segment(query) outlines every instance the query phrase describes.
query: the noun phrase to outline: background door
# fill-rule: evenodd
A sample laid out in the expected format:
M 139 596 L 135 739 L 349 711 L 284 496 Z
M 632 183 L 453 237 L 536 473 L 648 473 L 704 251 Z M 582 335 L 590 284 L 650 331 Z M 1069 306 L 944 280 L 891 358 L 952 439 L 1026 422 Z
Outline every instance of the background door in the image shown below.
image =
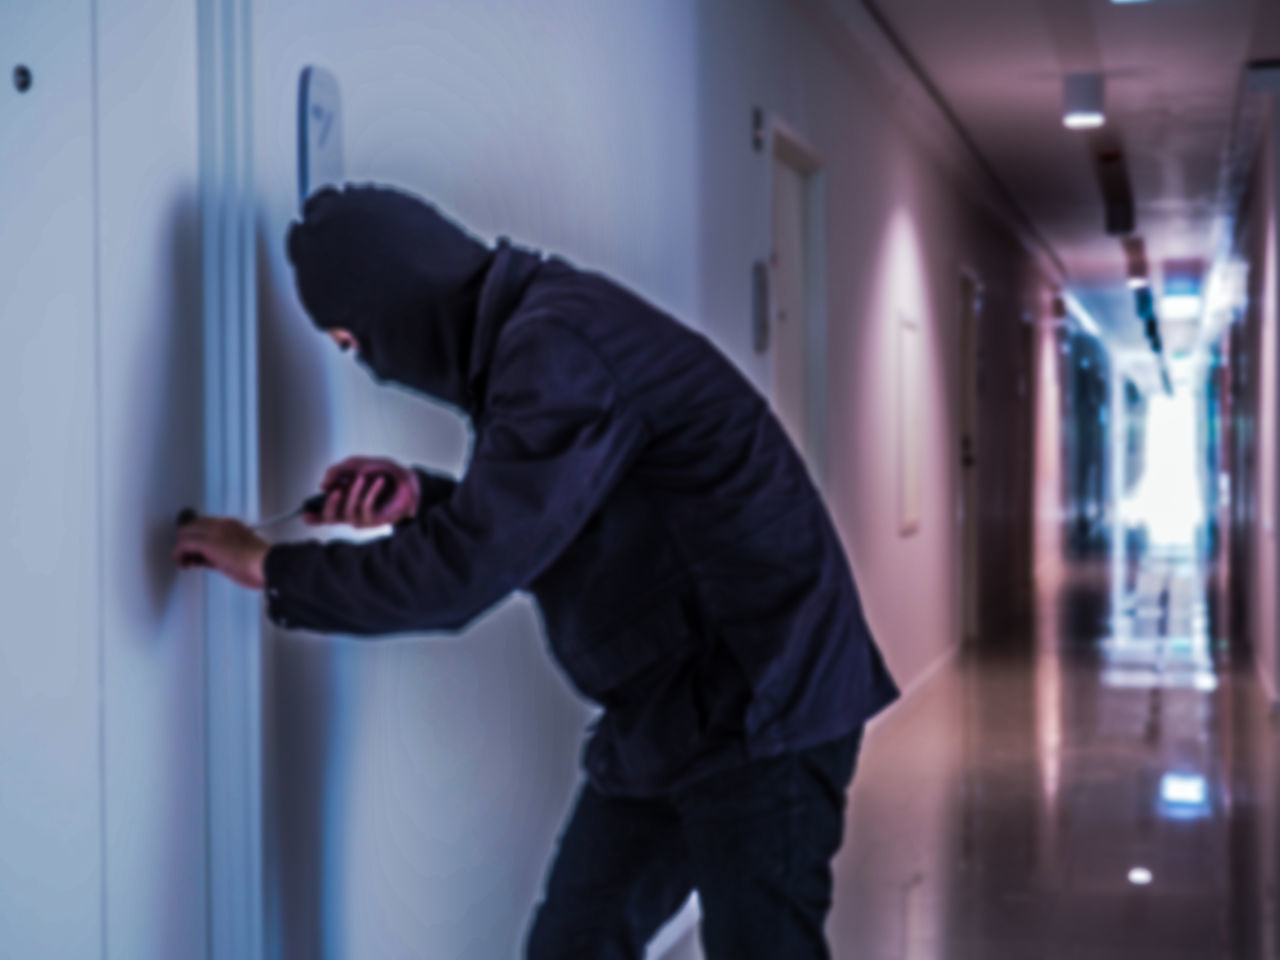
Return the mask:
M 821 474 L 824 390 L 822 345 L 825 331 L 822 321 L 823 290 L 820 209 L 821 185 L 820 165 L 814 156 L 791 135 L 775 129 L 772 156 L 772 237 L 771 394 L 775 410 L 789 435 L 817 477 Z
M 807 349 L 808 342 L 807 261 L 807 187 L 805 174 L 781 156 L 776 156 L 773 180 L 773 245 L 774 297 L 771 340 L 773 347 L 773 396 L 776 412 L 799 450 L 806 451 L 807 440 L 808 390 Z

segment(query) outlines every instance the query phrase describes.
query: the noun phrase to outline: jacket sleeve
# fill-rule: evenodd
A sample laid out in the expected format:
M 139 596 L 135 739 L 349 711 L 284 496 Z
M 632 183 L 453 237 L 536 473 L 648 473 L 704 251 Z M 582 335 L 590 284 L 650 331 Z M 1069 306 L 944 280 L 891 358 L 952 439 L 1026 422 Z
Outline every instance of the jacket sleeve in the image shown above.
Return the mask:
M 483 421 L 470 467 L 448 500 L 423 511 L 416 520 L 383 539 L 364 542 L 296 543 L 273 547 L 266 559 L 267 610 L 280 626 L 323 632 L 368 635 L 459 629 L 512 592 L 527 585 L 569 545 L 634 460 L 648 432 L 590 346 L 572 332 L 550 322 L 503 332 L 492 362 Z
M 422 520 L 428 511 L 451 498 L 457 486 L 457 480 L 434 472 L 419 466 L 411 467 L 419 480 L 419 502 L 415 516 L 406 518 L 395 524 L 395 529 L 399 531 L 411 527 Z

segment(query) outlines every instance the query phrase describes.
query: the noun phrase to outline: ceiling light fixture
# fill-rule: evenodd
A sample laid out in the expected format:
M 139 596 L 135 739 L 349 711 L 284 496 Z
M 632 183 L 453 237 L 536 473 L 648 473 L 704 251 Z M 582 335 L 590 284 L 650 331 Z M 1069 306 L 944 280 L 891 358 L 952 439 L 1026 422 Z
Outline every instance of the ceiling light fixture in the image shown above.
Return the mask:
M 1144 867 L 1135 867 L 1129 871 L 1128 877 L 1129 881 L 1132 885 L 1142 886 L 1150 885 L 1154 879 L 1152 871 Z
M 1068 75 L 1064 82 L 1064 113 L 1063 122 L 1066 127 L 1074 130 L 1095 129 L 1104 125 L 1106 121 L 1104 106 L 1104 76 L 1099 73 L 1078 73 Z
M 1161 798 L 1165 803 L 1195 806 L 1205 805 L 1208 800 L 1208 785 L 1206 779 L 1202 776 L 1190 774 L 1166 773 L 1161 779 Z
M 1128 287 L 1136 291 L 1149 287 L 1149 267 L 1146 254 L 1145 241 L 1141 236 L 1128 236 L 1121 241 L 1126 254 Z

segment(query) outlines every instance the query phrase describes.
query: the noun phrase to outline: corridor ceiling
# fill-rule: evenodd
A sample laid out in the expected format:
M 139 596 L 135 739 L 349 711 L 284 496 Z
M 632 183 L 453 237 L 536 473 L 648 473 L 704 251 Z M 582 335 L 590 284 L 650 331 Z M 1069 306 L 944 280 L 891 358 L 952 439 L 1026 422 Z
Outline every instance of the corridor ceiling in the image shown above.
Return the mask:
M 1066 265 L 1071 286 L 1117 348 L 1146 346 L 1126 283 L 1125 258 L 1119 239 L 1105 234 L 1105 210 L 1093 157 L 1102 144 L 1120 148 L 1126 156 L 1136 205 L 1137 232 L 1144 237 L 1157 295 L 1163 264 L 1170 260 L 1211 262 L 1221 195 L 1220 185 L 1246 63 L 1280 58 L 1280 0 L 1155 0 L 1117 4 L 1107 0 L 873 0 L 874 5 L 922 67 L 995 172 Z M 1063 78 L 1070 72 L 1105 73 L 1107 126 L 1095 135 L 1063 127 Z M 1165 341 L 1176 349 L 1178 330 L 1165 330 Z

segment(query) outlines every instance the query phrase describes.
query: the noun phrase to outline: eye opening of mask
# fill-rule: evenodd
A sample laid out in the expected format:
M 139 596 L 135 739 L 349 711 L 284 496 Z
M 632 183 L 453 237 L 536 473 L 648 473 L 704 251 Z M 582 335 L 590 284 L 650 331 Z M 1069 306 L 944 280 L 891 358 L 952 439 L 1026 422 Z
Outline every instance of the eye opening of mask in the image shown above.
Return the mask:
M 342 318 L 334 317 L 315 324 L 318 329 L 333 339 L 338 347 L 345 353 L 354 352 L 358 355 L 367 354 L 367 342 L 363 334 L 357 329 L 354 321 Z M 340 339 L 332 335 L 340 332 L 345 335 Z

